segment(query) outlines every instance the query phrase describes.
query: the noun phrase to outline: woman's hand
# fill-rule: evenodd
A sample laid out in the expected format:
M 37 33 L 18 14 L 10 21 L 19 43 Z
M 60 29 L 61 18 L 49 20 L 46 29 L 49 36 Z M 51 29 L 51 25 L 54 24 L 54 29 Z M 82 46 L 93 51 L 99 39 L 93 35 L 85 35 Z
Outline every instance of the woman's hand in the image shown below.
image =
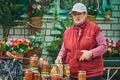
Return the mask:
M 62 63 L 62 59 L 61 56 L 58 56 L 55 61 L 55 63 Z
M 79 60 L 80 61 L 89 60 L 93 55 L 91 51 L 85 50 L 80 51 L 83 53 Z

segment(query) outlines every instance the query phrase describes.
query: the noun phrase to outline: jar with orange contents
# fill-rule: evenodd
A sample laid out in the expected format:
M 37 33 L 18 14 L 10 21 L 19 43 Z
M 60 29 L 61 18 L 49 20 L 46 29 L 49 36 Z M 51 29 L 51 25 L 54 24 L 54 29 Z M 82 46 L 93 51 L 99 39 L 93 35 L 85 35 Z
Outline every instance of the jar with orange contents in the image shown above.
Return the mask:
M 48 62 L 48 58 L 43 58 L 42 67 L 42 72 L 49 72 L 49 67 Z
M 33 68 L 38 68 L 38 57 L 36 56 L 32 56 L 30 59 L 30 67 Z
M 33 80 L 40 80 L 40 73 L 37 71 L 33 71 L 34 75 L 32 76 L 34 77 Z
M 30 70 L 26 70 L 25 73 L 25 80 L 33 80 L 33 72 Z
M 78 71 L 78 80 L 86 80 L 86 71 Z
M 54 74 L 52 80 L 60 80 L 59 74 Z

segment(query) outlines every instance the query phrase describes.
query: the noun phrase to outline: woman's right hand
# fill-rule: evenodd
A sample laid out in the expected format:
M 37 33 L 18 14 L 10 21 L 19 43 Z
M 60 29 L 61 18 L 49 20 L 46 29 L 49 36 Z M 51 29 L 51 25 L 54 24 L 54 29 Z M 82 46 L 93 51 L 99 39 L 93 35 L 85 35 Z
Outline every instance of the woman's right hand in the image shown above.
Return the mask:
M 62 57 L 60 56 L 58 56 L 55 61 L 55 63 L 62 63 Z

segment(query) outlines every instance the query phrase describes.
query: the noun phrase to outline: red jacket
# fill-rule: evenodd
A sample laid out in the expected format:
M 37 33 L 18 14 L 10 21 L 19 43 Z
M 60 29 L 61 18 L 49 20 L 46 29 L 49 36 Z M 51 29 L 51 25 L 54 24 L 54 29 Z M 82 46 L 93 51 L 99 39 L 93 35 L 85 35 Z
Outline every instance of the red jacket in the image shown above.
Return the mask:
M 64 46 L 67 51 L 67 56 L 65 62 L 65 63 L 70 64 L 70 69 L 71 77 L 75 77 L 75 78 L 79 77 L 77 75 L 79 70 L 85 70 L 87 74 L 87 78 L 90 77 L 99 76 L 97 75 L 102 75 L 103 73 L 103 65 L 102 56 L 100 56 L 93 58 L 90 59 L 85 61 L 80 61 L 78 60 L 80 57 L 82 53 L 78 52 L 81 50 L 90 50 L 98 46 L 97 45 L 97 44 L 95 40 L 96 35 L 102 30 L 97 26 L 97 25 L 86 21 L 83 25 L 82 23 L 81 30 L 82 28 L 81 33 L 82 34 L 78 36 L 78 31 L 76 27 L 72 26 L 65 31 L 64 36 Z

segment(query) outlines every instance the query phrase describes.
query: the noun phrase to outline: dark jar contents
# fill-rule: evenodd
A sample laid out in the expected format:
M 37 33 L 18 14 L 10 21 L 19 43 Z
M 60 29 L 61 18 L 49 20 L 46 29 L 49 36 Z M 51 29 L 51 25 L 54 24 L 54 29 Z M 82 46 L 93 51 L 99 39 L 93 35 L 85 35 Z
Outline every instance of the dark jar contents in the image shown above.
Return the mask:
M 38 72 L 34 72 L 34 76 L 33 80 L 40 80 L 40 73 Z
M 53 78 L 51 79 L 54 80 L 60 80 L 59 74 L 54 74 Z
M 86 71 L 79 71 L 78 74 L 78 80 L 86 80 Z
M 25 71 L 25 80 L 33 80 L 33 72 L 29 70 Z
M 30 67 L 37 68 L 38 68 L 38 57 L 36 56 L 32 56 L 30 59 Z

